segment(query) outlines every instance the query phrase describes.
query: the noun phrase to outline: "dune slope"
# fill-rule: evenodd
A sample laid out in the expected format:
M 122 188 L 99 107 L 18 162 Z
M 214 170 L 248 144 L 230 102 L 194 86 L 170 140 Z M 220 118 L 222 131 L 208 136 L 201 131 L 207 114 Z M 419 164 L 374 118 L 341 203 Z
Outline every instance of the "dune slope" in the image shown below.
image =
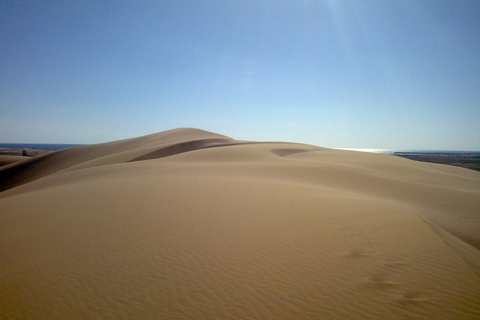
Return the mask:
M 334 150 L 301 144 L 240 142 L 227 137 L 195 129 L 178 129 L 138 138 L 63 150 L 0 167 L 0 220 L 0 318 L 19 319 L 111 318 L 116 319 L 392 319 L 474 319 L 480 317 L 480 173 L 465 169 L 418 162 L 386 155 Z

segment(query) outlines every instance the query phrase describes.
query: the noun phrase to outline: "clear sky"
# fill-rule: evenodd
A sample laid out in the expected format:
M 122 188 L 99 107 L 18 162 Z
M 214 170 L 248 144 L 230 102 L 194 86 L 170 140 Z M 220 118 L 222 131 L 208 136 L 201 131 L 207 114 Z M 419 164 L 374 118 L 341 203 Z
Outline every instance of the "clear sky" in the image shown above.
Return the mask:
M 180 127 L 195 127 L 245 140 L 265 141 L 270 140 L 300 142 L 328 147 L 406 149 L 480 150 L 480 0 L 227 0 L 89 1 L 54 1 L 1 0 L 0 5 L 0 142 L 75 143 L 95 143 L 134 137 Z

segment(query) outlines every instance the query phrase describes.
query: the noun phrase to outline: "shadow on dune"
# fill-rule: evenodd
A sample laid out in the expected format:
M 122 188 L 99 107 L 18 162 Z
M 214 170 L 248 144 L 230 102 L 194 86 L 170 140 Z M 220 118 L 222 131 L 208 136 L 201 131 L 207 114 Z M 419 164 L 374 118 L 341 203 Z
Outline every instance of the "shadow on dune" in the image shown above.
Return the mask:
M 0 169 L 0 192 L 13 188 L 49 175 L 87 163 L 92 166 L 101 164 L 109 164 L 153 159 L 166 157 L 181 153 L 207 148 L 238 144 L 235 140 L 221 135 L 197 129 L 183 128 L 158 133 L 136 138 L 91 145 L 87 145 L 54 151 L 50 153 L 39 155 L 29 159 L 4 166 Z M 120 158 L 115 155 L 122 155 Z M 103 163 L 99 159 L 105 160 Z
M 222 139 L 202 139 L 198 140 L 188 141 L 172 145 L 159 149 L 136 158 L 127 162 L 130 162 L 155 159 L 167 157 L 178 154 L 207 148 L 226 146 L 236 145 L 240 143 L 232 143 L 232 140 Z

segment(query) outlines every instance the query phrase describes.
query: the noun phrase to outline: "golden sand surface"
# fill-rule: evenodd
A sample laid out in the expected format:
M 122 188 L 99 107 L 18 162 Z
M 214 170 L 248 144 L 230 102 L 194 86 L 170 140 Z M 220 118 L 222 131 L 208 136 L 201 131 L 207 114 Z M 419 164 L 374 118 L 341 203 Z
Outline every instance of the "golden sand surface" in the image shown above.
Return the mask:
M 227 137 L 196 129 L 176 129 L 138 138 L 60 150 L 2 166 L 0 172 L 0 319 L 480 319 L 480 172 L 443 165 L 418 162 L 389 155 L 336 150 L 294 143 L 237 141 Z

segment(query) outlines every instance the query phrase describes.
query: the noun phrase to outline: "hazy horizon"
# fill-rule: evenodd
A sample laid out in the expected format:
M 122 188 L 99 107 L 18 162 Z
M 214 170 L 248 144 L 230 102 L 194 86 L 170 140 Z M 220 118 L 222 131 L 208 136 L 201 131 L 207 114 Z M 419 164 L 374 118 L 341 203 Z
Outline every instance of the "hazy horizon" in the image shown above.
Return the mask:
M 443 152 L 449 152 L 456 153 L 454 152 L 466 153 L 471 152 L 476 153 L 480 153 L 480 151 L 476 150 L 463 150 L 447 149 L 449 150 L 441 149 L 388 149 L 366 148 L 352 148 L 334 147 L 330 147 L 333 149 L 355 151 L 374 153 L 382 153 L 405 152 L 417 152 L 421 153 L 436 152 L 440 153 Z M 78 146 L 91 145 L 89 144 L 82 144 L 60 143 L 36 143 L 22 142 L 18 143 L 14 142 L 0 142 L 0 148 L 37 148 L 41 149 L 51 147 L 55 150 Z M 270 142 L 268 141 L 258 141 L 261 142 Z M 280 142 L 278 141 L 271 141 L 274 142 Z
M 181 127 L 199 128 L 241 140 L 297 142 L 333 148 L 412 150 L 455 150 L 480 151 L 480 2 L 471 0 L 453 1 L 440 0 L 356 1 L 351 0 L 285 1 L 198 2 L 194 1 L 68 1 L 30 2 L 4 1 L 0 2 L 0 62 L 3 68 L 0 74 L 0 140 L 15 143 L 91 144 L 130 138 Z

